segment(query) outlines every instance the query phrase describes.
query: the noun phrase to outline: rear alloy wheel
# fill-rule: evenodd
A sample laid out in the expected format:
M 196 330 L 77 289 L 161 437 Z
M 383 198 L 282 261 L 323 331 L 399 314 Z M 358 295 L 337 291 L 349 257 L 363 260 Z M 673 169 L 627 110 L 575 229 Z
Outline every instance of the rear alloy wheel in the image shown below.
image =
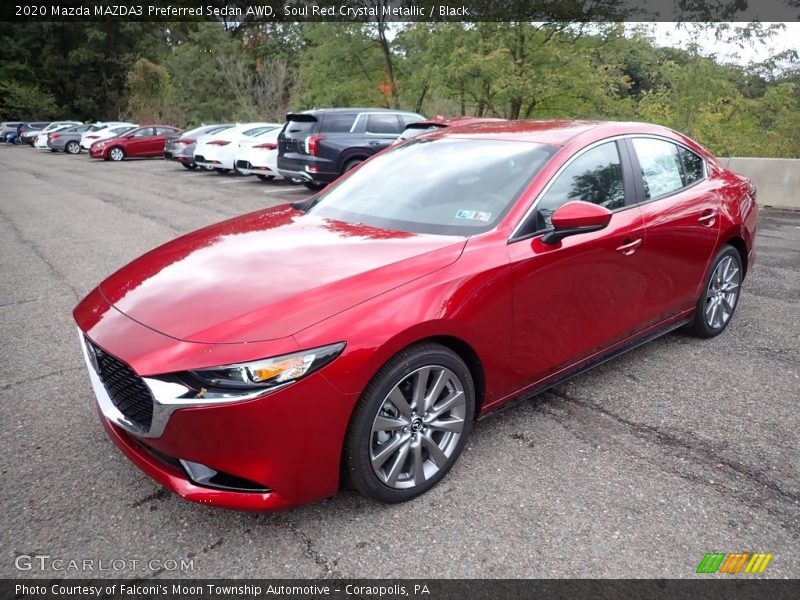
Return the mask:
M 81 150 L 79 142 L 73 141 L 69 141 L 65 147 L 65 151 L 70 154 L 79 154 Z
M 109 150 L 108 155 L 109 159 L 113 161 L 122 161 L 125 157 L 125 153 L 123 149 L 119 147 L 114 147 Z
M 262 181 L 271 181 L 275 179 L 275 176 L 271 175 L 269 175 L 257 174 L 257 178 L 261 180 Z
M 230 172 L 231 170 L 232 169 L 220 168 L 214 168 L 215 171 L 220 174 L 226 174 Z
M 694 321 L 692 325 L 692 332 L 699 337 L 708 338 L 716 336 L 724 330 L 731 320 L 738 302 L 742 279 L 742 267 L 740 255 L 736 249 L 726 244 L 715 257 L 709 276 L 695 310 Z
M 363 394 L 352 416 L 344 452 L 344 468 L 353 486 L 364 495 L 383 502 L 394 503 L 409 500 L 427 491 L 445 476 L 460 455 L 472 426 L 475 408 L 475 389 L 469 369 L 456 353 L 438 344 L 422 343 L 404 350 L 387 363 L 378 373 Z
M 198 166 L 194 163 L 189 163 L 181 162 L 181 165 L 188 170 L 195 170 Z

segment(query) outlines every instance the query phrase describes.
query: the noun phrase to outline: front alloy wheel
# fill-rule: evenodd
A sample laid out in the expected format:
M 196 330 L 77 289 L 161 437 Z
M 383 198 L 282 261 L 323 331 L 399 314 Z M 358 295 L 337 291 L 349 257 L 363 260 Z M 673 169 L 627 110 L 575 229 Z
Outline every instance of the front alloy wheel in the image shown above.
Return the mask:
M 111 161 L 122 161 L 125 155 L 123 150 L 118 147 L 114 147 L 109 151 L 108 155 Z
M 424 343 L 406 349 L 391 360 L 381 369 L 365 391 L 353 415 L 348 432 L 344 465 L 355 488 L 365 495 L 384 502 L 399 502 L 411 499 L 427 491 L 443 477 L 456 461 L 471 429 L 475 407 L 475 392 L 471 374 L 461 358 L 451 350 L 438 344 Z

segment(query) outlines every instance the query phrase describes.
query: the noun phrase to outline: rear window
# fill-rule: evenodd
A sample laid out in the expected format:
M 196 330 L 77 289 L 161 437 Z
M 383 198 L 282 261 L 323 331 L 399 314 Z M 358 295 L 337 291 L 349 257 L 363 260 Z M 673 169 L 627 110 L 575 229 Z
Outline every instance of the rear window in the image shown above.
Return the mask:
M 283 131 L 286 136 L 294 138 L 301 138 L 311 134 L 315 131 L 318 121 L 314 120 L 289 120 L 286 124 Z
M 350 132 L 355 121 L 356 114 L 352 113 L 328 113 L 330 114 L 325 114 L 322 122 L 321 131 L 327 133 L 343 133 Z

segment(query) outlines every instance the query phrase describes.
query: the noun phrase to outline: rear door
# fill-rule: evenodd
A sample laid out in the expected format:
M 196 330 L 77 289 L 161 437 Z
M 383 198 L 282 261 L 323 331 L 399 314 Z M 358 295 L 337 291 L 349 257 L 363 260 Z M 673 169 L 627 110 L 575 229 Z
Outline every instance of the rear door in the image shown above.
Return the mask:
M 365 119 L 364 128 L 364 133 L 367 145 L 371 151 L 376 152 L 388 147 L 392 142 L 398 138 L 405 128 L 406 123 L 399 118 L 399 115 L 390 113 L 373 113 L 361 116 Z
M 168 136 L 175 136 L 177 130 L 170 127 L 156 127 L 153 135 L 148 146 L 148 156 L 159 156 L 163 155 Z
M 654 324 L 693 308 L 699 298 L 700 288 L 719 237 L 719 202 L 715 185 L 707 176 L 708 170 L 702 157 L 676 142 L 664 138 L 643 136 L 626 139 L 634 168 L 637 194 L 645 225 L 647 262 L 640 310 L 642 328 Z

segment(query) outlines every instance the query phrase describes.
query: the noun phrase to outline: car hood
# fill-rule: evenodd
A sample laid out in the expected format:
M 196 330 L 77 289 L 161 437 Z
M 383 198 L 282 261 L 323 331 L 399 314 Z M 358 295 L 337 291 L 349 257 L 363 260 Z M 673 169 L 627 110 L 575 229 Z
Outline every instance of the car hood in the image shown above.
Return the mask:
M 264 341 L 289 336 L 348 308 L 455 262 L 463 250 L 465 238 L 407 233 L 323 219 L 286 205 L 249 214 L 207 227 L 166 244 L 137 259 L 100 284 L 100 291 L 117 310 L 151 329 L 180 340 L 207 343 L 230 343 Z

